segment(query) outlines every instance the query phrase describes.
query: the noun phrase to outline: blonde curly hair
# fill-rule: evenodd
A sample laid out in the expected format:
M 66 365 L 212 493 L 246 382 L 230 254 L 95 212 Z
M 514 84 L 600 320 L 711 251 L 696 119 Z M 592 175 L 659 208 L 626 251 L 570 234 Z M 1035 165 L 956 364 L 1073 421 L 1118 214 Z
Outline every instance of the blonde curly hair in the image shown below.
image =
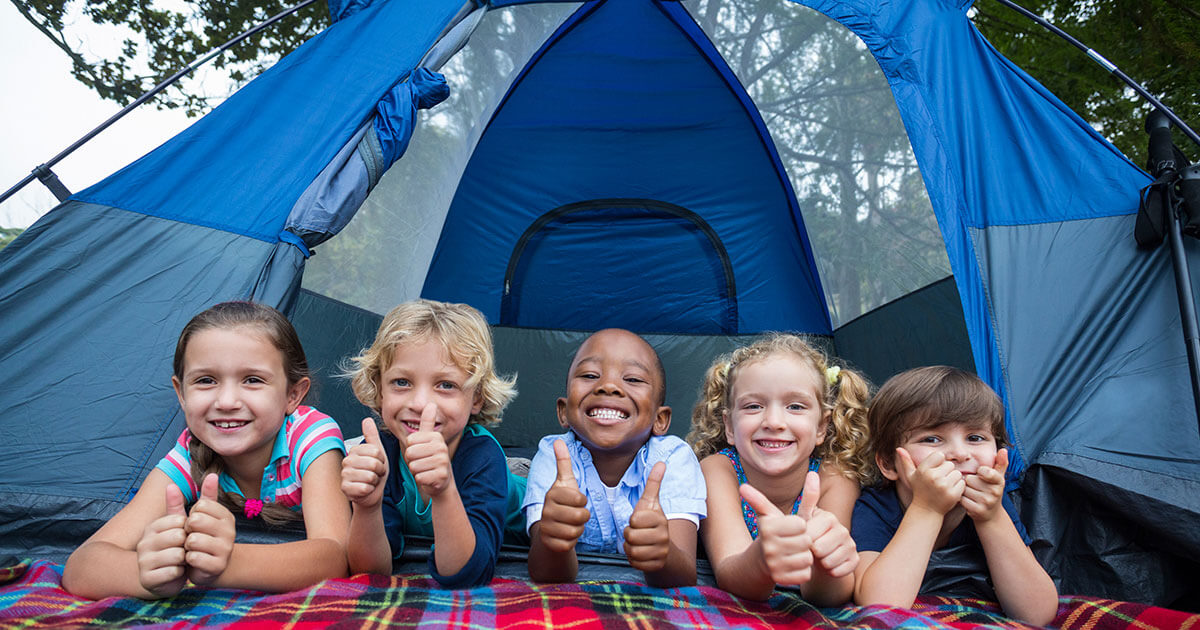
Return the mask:
M 496 373 L 491 331 L 483 315 L 476 309 L 468 305 L 420 299 L 398 305 L 384 317 L 372 345 L 350 360 L 350 367 L 347 371 L 354 392 L 359 401 L 377 413 L 381 411 L 381 374 L 389 368 L 396 347 L 402 344 L 432 339 L 440 342 L 453 362 L 467 373 L 466 389 L 474 386 L 483 403 L 479 412 L 471 415 L 469 422 L 489 426 L 499 424 L 503 410 L 516 395 L 516 376 L 502 377 Z
M 778 355 L 793 356 L 812 368 L 819 376 L 822 411 L 830 411 L 830 420 L 827 424 L 825 439 L 814 451 L 813 455 L 861 483 L 870 478 L 873 472 L 873 464 L 862 454 L 868 442 L 866 415 L 871 385 L 861 374 L 845 367 L 831 366 L 827 356 L 798 335 L 776 333 L 717 358 L 707 371 L 699 402 L 693 408 L 691 428 L 686 440 L 701 459 L 728 446 L 725 429 L 725 419 L 728 412 L 730 387 L 744 366 Z

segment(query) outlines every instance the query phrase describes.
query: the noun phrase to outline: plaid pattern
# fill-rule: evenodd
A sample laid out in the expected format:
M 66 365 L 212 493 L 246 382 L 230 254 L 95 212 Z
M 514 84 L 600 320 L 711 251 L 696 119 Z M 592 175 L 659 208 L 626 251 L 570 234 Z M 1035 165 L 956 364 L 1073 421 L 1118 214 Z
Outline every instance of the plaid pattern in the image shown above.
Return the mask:
M 0 570 L 0 605 L 0 627 L 22 628 L 139 626 L 180 628 L 197 625 L 220 628 L 415 628 L 419 626 L 482 629 L 508 626 L 594 628 L 674 627 L 799 628 L 1025 628 L 1029 627 L 1000 615 L 995 604 L 980 601 L 922 597 L 912 610 L 877 606 L 816 609 L 791 593 L 777 593 L 765 603 L 744 601 L 716 588 L 696 587 L 663 590 L 632 583 L 599 581 L 565 585 L 537 585 L 524 581 L 497 580 L 487 587 L 455 591 L 441 590 L 430 578 L 365 576 L 325 581 L 304 590 L 274 595 L 238 590 L 189 588 L 171 599 L 155 601 L 112 598 L 89 602 L 61 590 L 61 565 L 36 560 Z M 1132 603 L 1081 597 L 1062 597 L 1053 627 L 1086 630 L 1200 629 L 1200 615 Z

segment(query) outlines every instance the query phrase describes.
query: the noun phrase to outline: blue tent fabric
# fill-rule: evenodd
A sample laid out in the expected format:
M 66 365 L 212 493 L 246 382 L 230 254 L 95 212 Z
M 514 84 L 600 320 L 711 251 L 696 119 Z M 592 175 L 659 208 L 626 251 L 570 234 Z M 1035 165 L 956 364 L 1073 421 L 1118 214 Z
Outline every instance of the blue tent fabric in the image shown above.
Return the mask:
M 459 183 L 422 294 L 428 298 L 471 302 L 493 321 L 499 321 L 508 264 L 525 229 L 543 216 L 570 205 L 596 200 L 645 200 L 683 208 L 699 216 L 723 243 L 736 277 L 737 324 L 725 334 L 787 329 L 829 335 L 830 319 L 794 193 L 756 111 L 711 45 L 699 46 L 691 19 L 676 3 L 617 1 L 586 5 L 552 36 L 519 76 L 487 126 Z M 723 319 L 721 301 L 704 301 L 704 287 L 687 283 L 686 259 L 666 260 L 675 249 L 691 247 L 697 237 L 689 231 L 670 231 L 678 240 L 663 241 L 625 257 L 598 241 L 545 240 L 540 264 L 554 271 L 538 280 L 556 299 L 540 302 L 543 313 L 521 312 L 530 319 L 512 325 L 537 325 L 552 317 L 566 329 L 594 329 L 617 324 L 642 332 L 673 332 L 663 324 L 704 332 Z M 631 273 L 653 283 L 655 290 L 638 291 L 646 299 L 630 305 Z M 679 315 L 664 323 L 665 312 Z
M 80 200 L 228 231 L 275 243 L 285 217 L 303 192 L 355 132 L 388 89 L 415 67 L 462 3 L 457 0 L 431 0 L 419 2 L 379 2 L 326 29 L 228 99 L 207 116 L 154 151 L 105 180 L 73 196 Z M 235 162 L 243 166 L 230 174 L 228 164 Z
M 405 79 L 390 89 L 375 107 L 375 115 L 356 132 L 301 195 L 287 218 L 282 238 L 288 241 L 288 233 L 297 235 L 303 240 L 297 244 L 308 256 L 307 247 L 314 247 L 337 234 L 348 224 L 384 171 L 403 155 L 415 130 L 418 110 L 430 108 L 445 100 L 449 92 L 444 76 L 424 68 L 417 68 Z
M 331 6 L 339 20 L 174 139 L 59 206 L 0 253 L 0 552 L 15 553 L 80 539 L 123 504 L 177 435 L 183 422 L 169 386 L 170 357 L 178 331 L 193 314 L 220 300 L 254 298 L 286 309 L 294 298 L 309 249 L 342 229 L 389 160 L 402 154 L 420 95 L 401 87 L 398 123 L 370 121 L 381 99 L 409 74 L 462 8 L 461 0 L 383 1 L 368 5 L 352 1 Z M 1036 82 L 997 53 L 966 19 L 967 2 L 939 0 L 803 0 L 861 37 L 887 78 L 913 147 L 948 253 L 977 372 L 1004 397 L 1014 449 L 1011 474 L 1030 480 L 1024 514 L 1044 556 L 1068 573 L 1085 551 L 1115 574 L 1109 594 L 1125 599 L 1164 598 L 1172 585 L 1122 583 L 1120 574 L 1152 575 L 1153 560 L 1122 564 L 1124 556 L 1154 552 L 1194 566 L 1200 559 L 1200 451 L 1176 300 L 1165 251 L 1137 251 L 1131 238 L 1138 191 L 1150 179 Z M 800 205 L 756 108 L 681 4 L 664 0 L 597 0 L 586 4 L 534 55 L 489 120 L 459 183 L 426 278 L 422 296 L 471 303 L 496 323 L 560 331 L 619 326 L 682 338 L 792 330 L 827 336 L 834 333 Z M 1118 525 L 1078 534 L 1065 525 L 1097 505 Z M 1187 243 L 1190 263 L 1200 257 L 1196 243 Z

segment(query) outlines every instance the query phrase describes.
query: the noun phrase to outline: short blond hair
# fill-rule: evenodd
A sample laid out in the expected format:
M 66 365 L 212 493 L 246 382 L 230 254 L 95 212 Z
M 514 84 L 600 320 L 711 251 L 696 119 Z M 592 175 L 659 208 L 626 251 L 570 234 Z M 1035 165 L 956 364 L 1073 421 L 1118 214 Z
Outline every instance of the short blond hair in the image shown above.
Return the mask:
M 490 426 L 499 424 L 503 410 L 516 395 L 516 376 L 502 377 L 496 373 L 492 337 L 489 325 L 478 310 L 466 304 L 421 299 L 396 305 L 383 319 L 372 345 L 350 360 L 351 387 L 360 402 L 378 413 L 381 409 L 381 374 L 389 368 L 396 347 L 406 343 L 436 339 L 442 345 L 453 362 L 467 373 L 466 388 L 474 387 L 483 402 L 480 411 L 471 415 L 469 422 Z
M 870 395 L 870 382 L 859 373 L 846 367 L 839 367 L 832 372 L 827 371 L 834 366 L 825 354 L 797 334 L 773 333 L 749 345 L 717 358 L 707 371 L 700 398 L 692 412 L 692 426 L 686 440 L 701 459 L 728 446 L 725 430 L 725 416 L 729 409 L 729 394 L 740 370 L 747 365 L 777 356 L 792 356 L 811 368 L 818 376 L 820 409 L 831 412 L 824 442 L 816 447 L 812 455 L 837 468 L 846 476 L 861 482 L 870 477 L 871 469 L 860 454 L 867 444 L 867 405 Z

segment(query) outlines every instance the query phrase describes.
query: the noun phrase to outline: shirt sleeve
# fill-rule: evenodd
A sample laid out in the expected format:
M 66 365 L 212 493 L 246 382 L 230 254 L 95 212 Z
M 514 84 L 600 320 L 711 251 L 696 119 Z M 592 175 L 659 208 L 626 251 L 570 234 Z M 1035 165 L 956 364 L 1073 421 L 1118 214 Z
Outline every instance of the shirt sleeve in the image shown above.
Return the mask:
M 157 464 L 156 468 L 165 473 L 168 477 L 181 491 L 184 497 L 185 504 L 191 504 L 196 498 L 195 486 L 191 473 L 191 463 L 189 451 L 187 446 L 190 435 L 188 431 L 184 429 L 174 446 Z
M 872 488 L 865 488 L 853 508 L 851 534 L 859 552 L 867 551 L 882 552 L 897 530 L 896 522 L 899 516 L 899 505 L 891 506 L 883 493 L 891 491 Z
M 302 478 L 309 465 L 327 451 L 337 450 L 344 456 L 346 452 L 344 441 L 339 425 L 330 417 L 313 408 L 301 406 L 295 411 L 296 420 L 288 434 L 289 448 L 296 471 Z
M 659 494 L 660 503 L 664 512 L 668 518 L 684 518 L 697 523 L 707 515 L 706 486 L 699 462 L 691 448 L 680 439 L 670 435 L 669 450 L 663 460 L 667 464 L 665 473 Z
M 526 518 L 526 532 L 528 533 L 534 523 L 541 519 L 543 505 L 546 493 L 557 477 L 557 462 L 553 450 L 554 441 L 563 437 L 557 435 L 545 436 L 540 442 L 537 452 L 531 461 L 527 482 L 526 492 L 521 506 Z
M 486 436 L 475 435 L 461 441 L 452 461 L 455 483 L 475 536 L 475 547 L 466 564 L 456 574 L 444 575 L 437 572 L 435 557 L 431 552 L 428 562 L 430 573 L 439 584 L 447 588 L 468 588 L 486 584 L 492 580 L 503 535 L 507 505 L 507 465 L 503 452 L 495 442 Z

